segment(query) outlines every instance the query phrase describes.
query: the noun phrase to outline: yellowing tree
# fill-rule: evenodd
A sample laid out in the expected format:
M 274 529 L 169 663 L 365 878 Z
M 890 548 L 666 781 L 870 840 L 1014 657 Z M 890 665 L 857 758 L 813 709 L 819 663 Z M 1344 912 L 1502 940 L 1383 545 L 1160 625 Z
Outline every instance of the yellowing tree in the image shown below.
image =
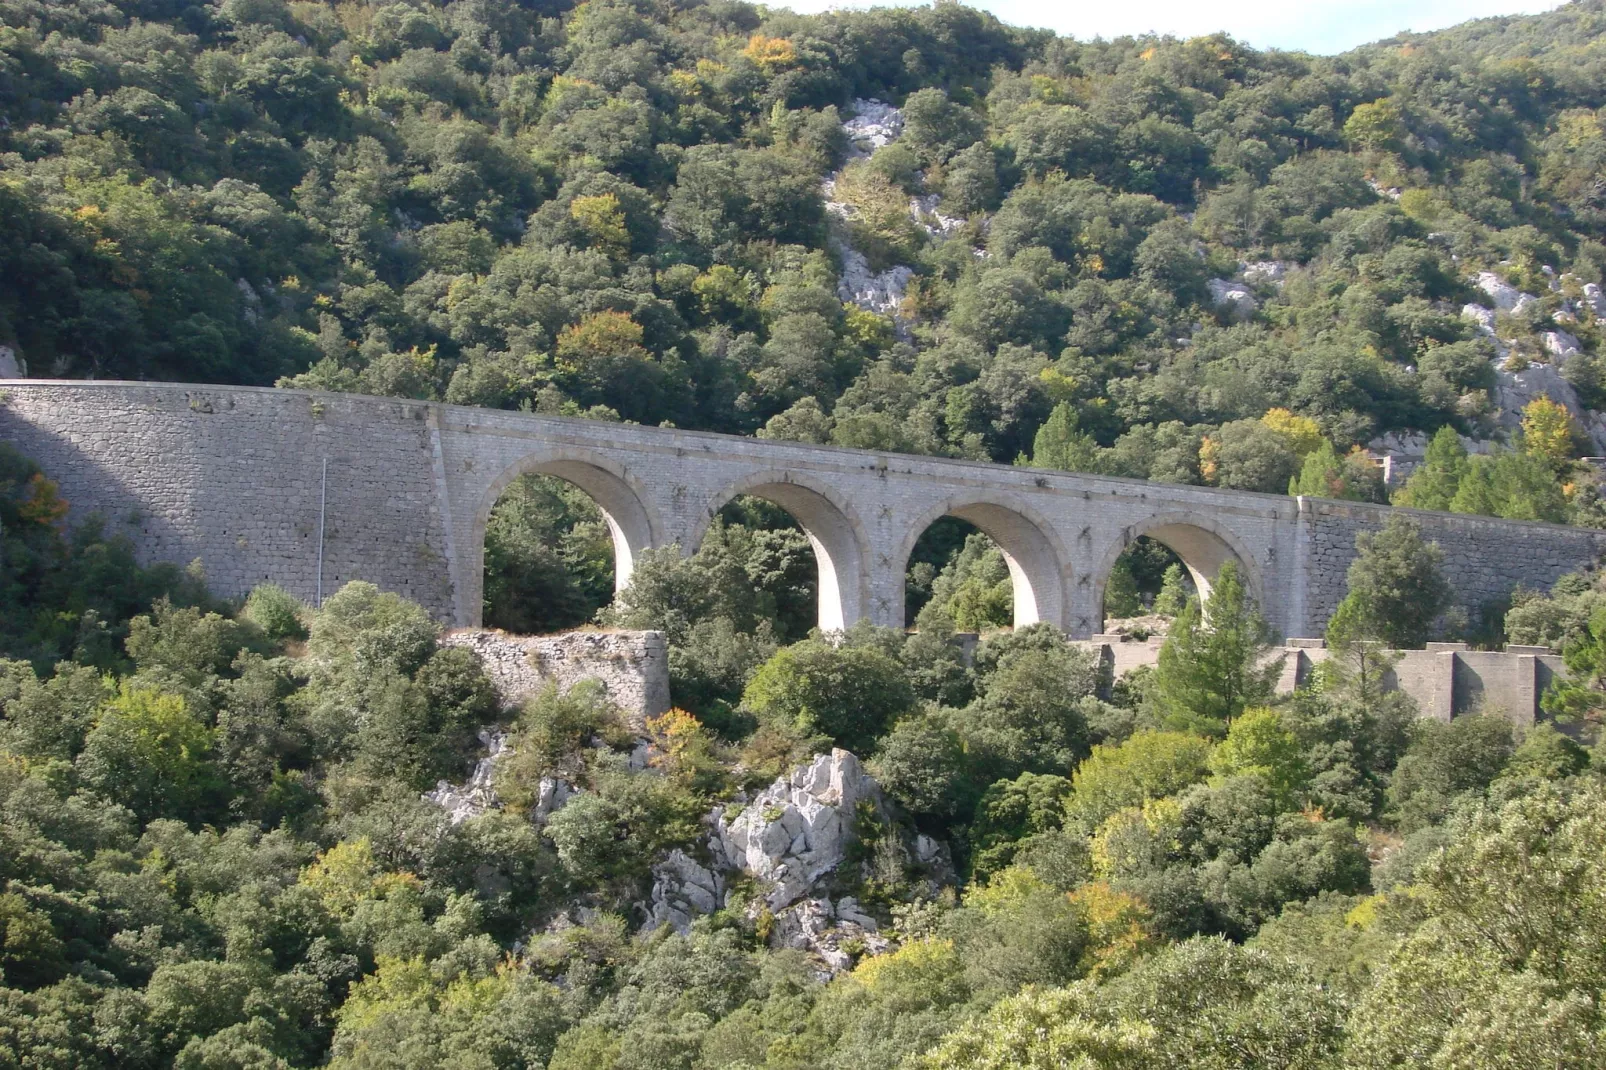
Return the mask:
M 761 34 L 753 34 L 742 54 L 767 74 L 772 74 L 782 69 L 792 66 L 796 61 L 796 50 L 788 39 L 767 37 Z
M 1575 429 L 1572 418 L 1566 407 L 1546 397 L 1541 396 L 1531 401 L 1523 410 L 1522 424 L 1523 446 L 1526 452 L 1541 457 L 1558 469 L 1563 467 L 1573 458 Z
M 630 238 L 622 208 L 616 194 L 605 194 L 575 197 L 570 206 L 570 216 L 585 234 L 594 248 L 617 260 L 625 259 L 629 252 Z
M 1299 415 L 1285 408 L 1273 408 L 1266 412 L 1261 422 L 1266 426 L 1284 437 L 1295 454 L 1302 458 L 1320 447 L 1324 439 L 1320 426 L 1311 418 Z

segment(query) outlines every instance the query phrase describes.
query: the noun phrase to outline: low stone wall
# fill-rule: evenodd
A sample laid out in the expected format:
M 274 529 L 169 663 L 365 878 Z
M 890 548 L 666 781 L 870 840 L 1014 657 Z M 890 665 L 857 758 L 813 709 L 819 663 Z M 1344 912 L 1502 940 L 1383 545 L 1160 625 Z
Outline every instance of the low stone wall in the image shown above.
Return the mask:
M 1417 702 L 1421 716 L 1444 721 L 1473 713 L 1503 716 L 1519 727 L 1531 726 L 1541 718 L 1540 700 L 1553 680 L 1566 678 L 1567 671 L 1561 657 L 1544 647 L 1509 646 L 1503 651 L 1474 651 L 1464 643 L 1431 643 L 1421 650 L 1392 651 L 1396 663 L 1385 678 L 1384 687 L 1405 692 Z M 1122 635 L 1097 635 L 1085 644 L 1112 667 L 1115 676 L 1144 665 L 1155 665 L 1164 637 L 1135 640 Z M 1322 640 L 1294 639 L 1273 654 L 1285 658 L 1278 691 L 1288 693 L 1307 680 L 1311 669 L 1330 655 Z
M 604 685 L 611 700 L 623 710 L 636 730 L 644 730 L 646 720 L 670 709 L 667 644 L 661 631 L 577 631 L 548 636 L 518 636 L 495 630 L 464 629 L 447 632 L 440 643 L 473 650 L 479 657 L 505 705 L 514 706 L 552 682 L 565 691 L 582 679 L 596 679 Z

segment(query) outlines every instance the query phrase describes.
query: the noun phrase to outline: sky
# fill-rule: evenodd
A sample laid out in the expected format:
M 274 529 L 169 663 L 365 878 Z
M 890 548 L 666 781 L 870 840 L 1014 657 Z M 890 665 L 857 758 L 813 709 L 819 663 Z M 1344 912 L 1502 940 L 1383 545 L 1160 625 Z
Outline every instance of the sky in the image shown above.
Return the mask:
M 969 5 L 989 10 L 1009 24 L 1049 28 L 1083 40 L 1155 32 L 1184 38 L 1222 31 L 1251 46 L 1333 54 L 1404 31 L 1431 31 L 1480 17 L 1537 13 L 1561 6 L 1561 0 L 1234 0 L 1230 3 L 1206 3 L 1199 0 L 1098 0 L 965 0 Z M 869 7 L 869 2 L 830 0 L 793 0 L 771 4 L 812 13 L 835 7 Z M 898 0 L 877 0 L 881 5 Z

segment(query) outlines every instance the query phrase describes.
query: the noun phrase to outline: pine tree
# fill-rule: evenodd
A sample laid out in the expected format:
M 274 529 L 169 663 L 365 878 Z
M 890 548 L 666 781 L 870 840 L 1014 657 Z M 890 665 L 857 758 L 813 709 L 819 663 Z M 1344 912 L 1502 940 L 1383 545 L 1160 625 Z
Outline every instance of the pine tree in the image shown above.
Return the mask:
M 1178 563 L 1169 564 L 1163 573 L 1161 588 L 1153 604 L 1153 612 L 1158 615 L 1176 617 L 1181 614 L 1189 598 L 1186 579 L 1183 567 Z
M 1094 472 L 1099 469 L 1100 449 L 1092 436 L 1080 430 L 1076 411 L 1069 402 L 1060 402 L 1035 434 L 1030 466 L 1077 472 Z
M 1363 641 L 1379 642 L 1390 648 L 1418 647 L 1430 636 L 1433 623 L 1449 602 L 1450 588 L 1441 571 L 1443 555 L 1436 543 L 1424 541 L 1416 521 L 1402 515 L 1394 515 L 1380 532 L 1359 534 L 1356 541 L 1358 555 L 1347 572 L 1348 593 L 1329 623 L 1329 640 L 1338 649 Z
M 1153 675 L 1151 692 L 1168 727 L 1221 737 L 1232 720 L 1247 707 L 1270 701 L 1282 669 L 1283 658 L 1266 659 L 1272 647 L 1272 632 L 1243 585 L 1234 562 L 1223 565 L 1202 607 L 1198 598 L 1190 598 L 1171 629 Z
M 1394 499 L 1394 504 L 1424 509 L 1450 510 L 1463 480 L 1470 468 L 1467 452 L 1454 428 L 1446 426 L 1440 429 L 1430 442 L 1422 465 L 1414 471 Z

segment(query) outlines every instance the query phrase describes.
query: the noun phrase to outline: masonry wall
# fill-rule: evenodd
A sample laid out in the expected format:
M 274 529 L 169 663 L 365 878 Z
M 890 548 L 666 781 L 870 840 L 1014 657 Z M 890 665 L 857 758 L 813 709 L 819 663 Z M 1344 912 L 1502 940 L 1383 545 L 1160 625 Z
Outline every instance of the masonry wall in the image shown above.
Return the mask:
M 201 562 L 214 593 L 237 597 L 269 579 L 310 603 L 318 593 L 320 503 L 323 507 L 322 589 L 326 596 L 351 579 L 363 579 L 406 596 L 445 619 L 452 608 L 445 533 L 433 480 L 429 405 L 293 392 L 86 383 L 29 385 L 0 385 L 0 436 L 39 463 L 59 485 L 75 525 L 98 513 L 111 533 L 131 537 L 141 561 Z
M 1562 658 L 1545 648 L 1512 645 L 1501 651 L 1473 651 L 1464 643 L 1429 643 L 1424 650 L 1390 651 L 1395 666 L 1384 676 L 1384 688 L 1406 692 L 1416 703 L 1421 717 L 1444 721 L 1474 713 L 1506 717 L 1517 727 L 1531 726 L 1544 716 L 1539 703 L 1551 683 L 1568 675 Z M 1132 639 L 1119 635 L 1098 635 L 1085 645 L 1112 667 L 1115 677 L 1138 667 L 1156 665 L 1163 638 Z M 1285 659 L 1277 690 L 1286 695 L 1308 679 L 1311 668 L 1329 656 L 1323 644 L 1314 640 L 1297 640 L 1269 655 Z
M 1592 564 L 1603 548 L 1602 533 L 1588 529 L 1414 510 L 1398 510 L 1370 505 L 1314 499 L 1300 499 L 1307 530 L 1306 594 L 1311 633 L 1317 635 L 1346 593 L 1346 571 L 1356 555 L 1356 536 L 1380 529 L 1392 513 L 1406 513 L 1420 524 L 1425 537 L 1437 542 L 1444 554 L 1444 573 L 1451 582 L 1456 603 L 1466 609 L 1474 623 L 1481 607 L 1502 602 L 1517 586 L 1546 591 L 1559 576 Z
M 581 680 L 592 679 L 602 682 L 611 700 L 623 710 L 637 732 L 644 731 L 646 720 L 670 709 L 667 646 L 661 631 L 577 631 L 548 636 L 518 636 L 496 630 L 465 629 L 452 631 L 441 637 L 442 645 L 471 649 L 479 658 L 504 705 L 513 708 L 551 683 L 566 691 Z

